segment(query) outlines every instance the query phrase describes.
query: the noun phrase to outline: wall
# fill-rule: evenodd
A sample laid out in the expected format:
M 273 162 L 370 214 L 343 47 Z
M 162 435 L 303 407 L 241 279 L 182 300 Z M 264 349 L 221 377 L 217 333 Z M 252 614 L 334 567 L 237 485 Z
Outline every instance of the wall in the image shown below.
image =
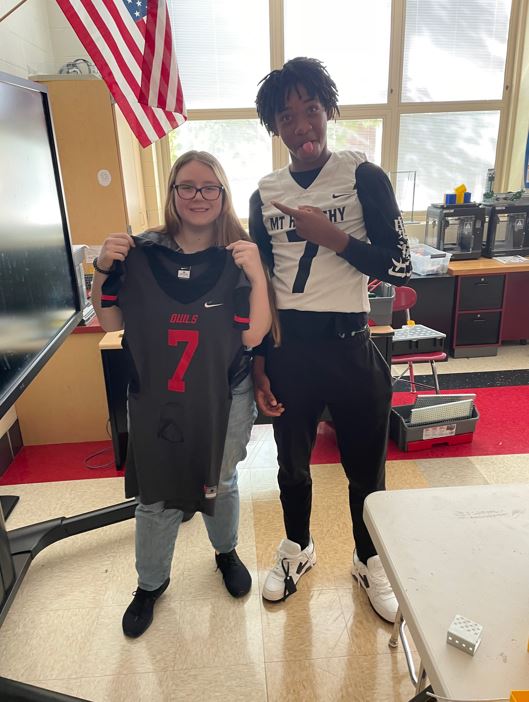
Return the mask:
M 32 75 L 58 73 L 61 66 L 78 58 L 89 58 L 87 54 L 55 0 L 28 0 L 0 24 L 0 70 L 17 76 L 26 78 Z M 0 0 L 0 16 L 4 14 L 16 4 L 17 0 Z
M 89 56 L 74 32 L 55 0 L 29 0 L 29 2 L 46 2 L 48 7 L 49 29 L 51 43 L 53 47 L 55 66 L 55 70 L 52 72 L 57 72 L 60 67 L 67 63 L 79 58 L 84 58 L 89 60 Z
M 28 0 L 25 5 L 21 6 L 0 24 L 0 71 L 8 73 L 25 78 L 33 74 L 55 71 L 55 60 L 49 25 L 47 0 Z M 4 14 L 16 4 L 16 0 L 0 0 L 0 16 Z

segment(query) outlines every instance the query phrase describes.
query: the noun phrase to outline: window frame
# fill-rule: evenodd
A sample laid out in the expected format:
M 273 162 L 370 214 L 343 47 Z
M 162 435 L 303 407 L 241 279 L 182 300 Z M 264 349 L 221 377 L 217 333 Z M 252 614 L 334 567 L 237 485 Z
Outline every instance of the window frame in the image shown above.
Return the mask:
M 400 120 L 402 115 L 438 112 L 453 112 L 496 111 L 500 113 L 498 137 L 494 167 L 496 171 L 495 188 L 498 192 L 506 189 L 511 165 L 518 92 L 521 81 L 524 39 L 528 17 L 528 0 L 512 0 L 509 24 L 502 98 L 493 100 L 434 102 L 402 102 L 402 84 L 404 56 L 406 0 L 392 0 L 387 102 L 378 104 L 340 104 L 340 120 L 369 119 L 381 119 L 383 124 L 382 133 L 381 166 L 388 173 L 397 172 Z M 284 63 L 284 0 L 269 0 L 270 71 L 281 67 Z M 257 115 L 255 108 L 188 109 L 188 120 L 211 120 L 256 119 Z M 171 163 L 168 137 L 164 137 L 159 144 L 162 157 L 158 159 L 160 182 L 167 182 Z M 272 137 L 272 161 L 274 170 L 289 164 L 288 150 L 278 137 Z M 425 211 L 418 210 L 414 214 L 416 219 L 424 221 Z

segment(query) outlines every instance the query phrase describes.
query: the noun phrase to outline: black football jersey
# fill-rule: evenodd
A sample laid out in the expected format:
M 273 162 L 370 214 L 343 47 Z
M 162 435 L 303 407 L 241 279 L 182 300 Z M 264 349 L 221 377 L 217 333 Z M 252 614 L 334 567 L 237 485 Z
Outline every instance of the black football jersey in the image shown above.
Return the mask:
M 125 332 L 123 345 L 129 356 L 132 372 L 128 401 L 130 426 L 125 481 L 126 497 L 138 496 L 144 505 L 159 501 L 186 511 L 200 511 L 213 514 L 231 403 L 230 374 L 238 369 L 243 348 L 240 331 L 249 327 L 249 282 L 225 249 L 215 247 L 193 254 L 184 254 L 136 236 L 135 242 L 119 272 L 109 277 L 103 286 L 103 306 L 118 304 L 123 315 Z

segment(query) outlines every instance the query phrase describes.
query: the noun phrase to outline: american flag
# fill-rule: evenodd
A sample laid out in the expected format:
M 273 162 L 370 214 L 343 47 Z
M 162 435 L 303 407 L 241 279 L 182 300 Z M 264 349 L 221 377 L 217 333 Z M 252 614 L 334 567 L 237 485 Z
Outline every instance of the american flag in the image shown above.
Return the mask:
M 182 89 L 172 40 L 171 27 L 165 0 L 56 0 L 100 73 L 130 126 L 142 146 L 146 147 L 183 123 L 187 118 Z

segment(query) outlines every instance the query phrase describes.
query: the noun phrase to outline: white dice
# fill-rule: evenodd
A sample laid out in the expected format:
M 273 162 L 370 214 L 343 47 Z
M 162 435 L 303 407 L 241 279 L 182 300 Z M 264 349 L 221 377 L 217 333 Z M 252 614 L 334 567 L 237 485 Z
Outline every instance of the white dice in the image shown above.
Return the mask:
M 447 643 L 465 652 L 470 655 L 474 655 L 481 641 L 481 636 L 483 628 L 480 624 L 475 622 L 460 615 L 456 615 L 449 628 L 447 634 Z

